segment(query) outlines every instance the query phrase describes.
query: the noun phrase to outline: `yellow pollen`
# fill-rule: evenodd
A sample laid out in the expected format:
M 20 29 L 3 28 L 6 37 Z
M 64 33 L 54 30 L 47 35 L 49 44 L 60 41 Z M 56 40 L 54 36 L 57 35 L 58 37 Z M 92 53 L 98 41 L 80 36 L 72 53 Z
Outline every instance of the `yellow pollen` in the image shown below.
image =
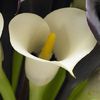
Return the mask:
M 50 60 L 52 56 L 55 42 L 56 38 L 56 37 L 55 33 L 50 33 L 47 40 L 46 41 L 39 55 L 39 58 L 45 59 L 46 60 Z

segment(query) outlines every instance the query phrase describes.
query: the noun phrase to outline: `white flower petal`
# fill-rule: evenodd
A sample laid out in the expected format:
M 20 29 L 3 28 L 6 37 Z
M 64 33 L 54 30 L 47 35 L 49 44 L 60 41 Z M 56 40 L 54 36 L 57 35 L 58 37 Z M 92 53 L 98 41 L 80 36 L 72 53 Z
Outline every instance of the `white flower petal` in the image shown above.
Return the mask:
M 26 56 L 25 66 L 26 68 L 26 74 L 29 80 L 38 85 L 42 85 L 46 84 L 51 81 L 57 72 L 59 68 L 54 64 L 53 64 L 49 61 L 43 60 L 36 57 L 31 54 L 33 52 L 38 53 L 41 48 L 46 40 L 50 31 L 47 23 L 40 17 L 34 14 L 28 13 L 22 13 L 24 14 L 20 14 L 13 18 L 10 23 L 9 26 L 10 40 L 13 47 L 16 50 L 23 55 Z
M 31 80 L 34 84 L 39 85 L 44 85 L 48 83 L 53 79 L 57 72 L 59 68 L 59 67 L 56 66 L 56 65 L 49 62 L 50 63 L 46 62 L 42 62 L 38 60 L 35 60 L 27 58 L 26 57 L 25 66 L 29 66 L 25 68 L 27 69 L 24 70 L 26 70 L 26 74 L 29 80 Z
M 12 44 L 15 49 L 19 48 L 18 49 L 18 52 L 22 53 L 23 55 L 31 57 L 26 53 L 26 51 L 31 53 L 35 51 L 35 52 L 39 52 L 38 49 L 39 51 L 45 41 L 47 37 L 50 32 L 49 28 L 45 21 L 40 17 L 34 14 L 28 13 L 22 13 L 24 14 L 20 14 L 13 18 L 10 23 L 9 25 L 10 39 Z
M 1 39 L 2 29 L 3 31 L 4 22 L 2 14 L 0 12 L 0 37 Z
M 2 14 L 0 12 L 0 39 L 1 37 L 4 24 L 4 22 Z M 0 64 L 3 60 L 4 56 L 3 57 L 3 52 L 1 44 L 1 41 L 0 43 Z
M 60 62 L 63 68 L 64 68 L 70 72 L 72 75 L 72 71 L 76 64 L 85 56 L 93 49 L 96 44 L 96 40 L 93 35 L 88 26 L 86 16 L 85 11 L 75 8 L 64 8 L 55 11 L 51 13 L 45 17 L 45 21 L 47 22 L 49 26 L 51 31 L 55 32 L 57 37 L 55 49 L 55 54 L 58 60 L 60 60 Z

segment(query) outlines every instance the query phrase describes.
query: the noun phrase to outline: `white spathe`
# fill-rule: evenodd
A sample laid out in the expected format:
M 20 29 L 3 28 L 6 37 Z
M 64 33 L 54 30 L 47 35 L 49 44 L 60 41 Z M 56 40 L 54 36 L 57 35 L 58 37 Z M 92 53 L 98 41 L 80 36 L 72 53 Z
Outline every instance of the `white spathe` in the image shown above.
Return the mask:
M 2 14 L 0 12 L 0 39 L 1 37 L 4 24 L 4 22 Z M 0 64 L 2 62 L 3 58 L 3 53 L 1 43 L 0 41 Z
M 1 39 L 2 29 L 3 31 L 4 22 L 2 14 L 0 12 L 0 37 Z
M 27 77 L 29 80 L 38 85 L 42 85 L 46 84 L 52 80 L 56 74 L 59 68 L 60 67 L 61 67 L 67 70 L 74 76 L 73 73 L 73 69 L 77 63 L 93 49 L 96 44 L 96 40 L 91 32 L 87 23 L 86 16 L 84 11 L 76 8 L 63 8 L 50 13 L 43 19 L 39 16 L 31 13 L 23 13 L 18 15 L 13 18 L 9 24 L 9 28 L 10 38 L 11 43 L 14 49 L 26 57 L 25 65 L 25 69 Z M 49 61 L 42 59 L 38 58 L 31 54 L 32 52 L 39 53 L 50 32 L 55 32 L 56 34 L 56 41 L 54 49 L 54 53 L 58 61 Z

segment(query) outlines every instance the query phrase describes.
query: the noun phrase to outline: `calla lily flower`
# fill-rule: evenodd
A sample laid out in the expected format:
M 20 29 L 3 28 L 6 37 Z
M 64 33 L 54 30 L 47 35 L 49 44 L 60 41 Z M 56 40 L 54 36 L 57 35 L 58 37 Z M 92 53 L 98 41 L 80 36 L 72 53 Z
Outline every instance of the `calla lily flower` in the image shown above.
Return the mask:
M 3 28 L 4 22 L 1 12 L 0 15 L 0 39 L 1 37 L 2 32 Z M 1 45 L 1 42 L 0 44 L 0 63 L 3 59 L 3 53 Z
M 23 13 L 16 16 L 12 19 L 9 25 L 10 40 L 12 45 L 15 50 L 26 57 L 25 66 L 26 75 L 29 80 L 35 84 L 39 85 L 43 85 L 46 84 L 52 80 L 56 74 L 59 68 L 61 67 L 70 72 L 70 74 L 74 76 L 73 71 L 73 69 L 78 62 L 85 56 L 88 54 L 89 54 L 96 44 L 96 40 L 93 35 L 88 26 L 86 17 L 85 12 L 85 11 L 75 8 L 63 8 L 50 13 L 43 19 L 39 16 L 35 14 L 29 13 Z M 44 43 L 47 38 L 48 34 L 52 32 L 55 32 L 56 34 L 56 41 L 54 49 L 54 55 L 56 56 L 57 60 L 58 61 L 50 61 L 39 58 L 31 54 L 32 52 L 39 53 Z
M 3 28 L 4 23 L 3 18 L 1 12 L 0 14 L 0 39 L 1 37 L 1 36 Z

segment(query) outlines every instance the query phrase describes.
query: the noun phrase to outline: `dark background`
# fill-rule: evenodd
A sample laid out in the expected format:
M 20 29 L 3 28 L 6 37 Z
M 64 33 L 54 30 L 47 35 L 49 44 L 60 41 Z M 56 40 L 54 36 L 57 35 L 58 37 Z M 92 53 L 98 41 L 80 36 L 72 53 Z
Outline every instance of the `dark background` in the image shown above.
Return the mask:
M 41 16 L 42 17 L 44 17 L 49 13 L 54 10 L 59 8 L 68 7 L 71 1 L 73 0 L 26 0 L 21 4 L 18 3 L 18 0 L 0 0 L 0 11 L 3 15 L 5 22 L 2 38 L 1 39 L 3 47 L 5 60 L 4 59 L 3 66 L 4 70 L 9 80 L 11 81 L 11 72 L 12 60 L 13 48 L 11 46 L 9 41 L 8 26 L 9 21 L 14 17 L 16 13 L 26 12 L 30 12 L 35 13 Z M 74 71 L 75 74 L 77 78 L 75 79 L 74 79 L 68 74 L 62 87 L 58 95 L 57 96 L 56 100 L 66 100 L 67 97 L 70 93 L 73 88 L 81 81 L 86 79 L 90 77 L 91 73 L 98 67 L 100 67 L 100 46 L 97 44 L 94 50 L 88 55 L 84 58 L 75 66 Z M 19 99 L 17 100 L 22 100 L 20 99 Z

